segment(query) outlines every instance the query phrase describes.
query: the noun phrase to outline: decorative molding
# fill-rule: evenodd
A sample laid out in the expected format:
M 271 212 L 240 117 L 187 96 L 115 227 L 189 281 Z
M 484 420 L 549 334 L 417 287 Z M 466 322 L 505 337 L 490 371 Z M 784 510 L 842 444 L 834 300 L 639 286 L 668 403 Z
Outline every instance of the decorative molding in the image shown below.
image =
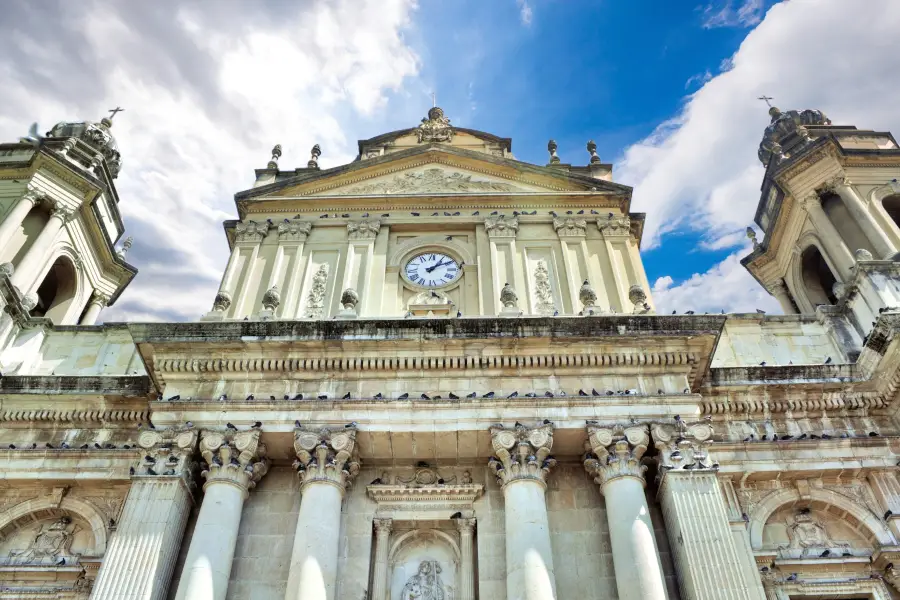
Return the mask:
M 322 263 L 312 278 L 310 289 L 307 298 L 305 313 L 307 318 L 320 318 L 323 316 L 325 307 L 325 298 L 327 287 L 327 282 L 329 271 L 328 263 Z
M 235 242 L 242 243 L 261 243 L 268 234 L 269 230 L 272 225 L 270 221 L 261 221 L 245 220 L 237 223 L 235 227 Z
M 381 226 L 381 221 L 378 219 L 367 219 L 369 220 L 351 221 L 347 223 L 348 236 L 350 240 L 373 240 L 377 235 Z
M 268 471 L 269 461 L 266 457 L 267 451 L 266 446 L 259 441 L 260 433 L 259 429 L 240 431 L 229 429 L 224 432 L 208 430 L 203 430 L 200 436 L 200 452 L 206 462 L 200 474 L 207 480 L 203 488 L 218 483 L 225 483 L 237 486 L 244 491 L 245 496 Z
M 598 228 L 604 236 L 631 236 L 631 219 L 627 216 L 615 216 L 612 212 L 606 218 L 600 216 L 597 221 Z
M 355 426 L 338 429 L 326 428 L 315 430 L 302 427 L 295 429 L 293 446 L 298 459 L 293 463 L 301 481 L 301 488 L 316 482 L 323 482 L 338 486 L 342 492 L 348 488 L 360 470 L 356 438 L 357 430 Z
M 461 172 L 449 172 L 437 167 L 430 167 L 420 172 L 412 171 L 406 171 L 396 175 L 392 179 L 385 181 L 379 181 L 353 187 L 343 191 L 348 195 L 409 194 L 450 193 L 491 192 L 521 192 L 525 190 L 508 183 L 485 180 L 473 180 L 473 175 Z
M 13 409 L 0 412 L 0 422 L 9 423 L 59 423 L 57 422 L 88 424 L 115 423 L 146 423 L 149 416 L 149 411 L 114 409 L 97 409 L 63 410 L 48 408 L 44 409 L 26 410 Z
M 717 470 L 719 465 L 710 458 L 708 450 L 712 442 L 713 430 L 709 421 L 687 424 L 677 416 L 674 425 L 657 423 L 652 426 L 651 430 L 656 448 L 660 451 L 657 460 L 660 474 L 660 478 L 667 472 L 673 470 L 688 471 Z
M 508 219 L 504 214 L 496 216 L 490 216 L 485 218 L 484 223 L 485 229 L 490 238 L 515 238 L 519 228 L 518 216 L 514 216 Z
M 588 440 L 592 452 L 585 454 L 584 465 L 586 470 L 603 489 L 606 483 L 613 479 L 621 477 L 631 477 L 639 479 L 644 486 L 646 483 L 643 475 L 648 468 L 641 464 L 641 460 L 648 447 L 650 440 L 647 425 L 625 426 L 621 425 L 601 426 L 591 424 L 587 426 Z
M 305 242 L 311 230 L 312 226 L 310 222 L 304 221 L 297 219 L 285 219 L 277 225 L 277 231 L 280 241 Z
M 433 508 L 448 508 L 464 507 L 470 509 L 472 504 L 483 494 L 483 486 L 479 484 L 421 485 L 412 486 L 395 484 L 391 485 L 379 484 L 367 486 L 367 495 L 379 505 L 379 512 L 383 513 L 391 508 L 412 509 L 428 507 Z
M 569 217 L 553 217 L 553 227 L 559 237 L 584 237 L 586 234 L 587 221 L 583 218 Z
M 143 449 L 145 454 L 137 471 L 138 475 L 150 475 L 173 476 L 182 477 L 190 483 L 194 466 L 193 456 L 198 440 L 198 432 L 192 429 L 155 429 L 142 431 L 137 440 L 138 445 Z
M 545 484 L 550 471 L 558 462 L 549 454 L 553 444 L 553 425 L 549 423 L 531 428 L 518 423 L 512 429 L 501 426 L 492 426 L 490 430 L 492 446 L 495 456 L 491 457 L 488 464 L 497 476 L 498 483 L 504 486 L 515 481 L 532 480 Z

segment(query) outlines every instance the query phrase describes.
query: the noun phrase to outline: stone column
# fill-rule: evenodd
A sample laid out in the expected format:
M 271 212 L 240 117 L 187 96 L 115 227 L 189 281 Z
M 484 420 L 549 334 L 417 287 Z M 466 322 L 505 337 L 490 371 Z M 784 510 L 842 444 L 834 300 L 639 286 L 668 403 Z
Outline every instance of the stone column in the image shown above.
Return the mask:
M 460 579 L 457 587 L 459 600 L 475 600 L 475 583 L 474 570 L 475 566 L 474 549 L 474 542 L 473 537 L 476 520 L 473 518 L 460 518 L 456 520 L 456 524 L 460 537 L 460 557 L 461 561 L 460 570 Z
M 92 295 L 88 303 L 88 306 L 79 323 L 81 325 L 94 325 L 96 322 L 103 308 L 106 307 L 109 301 L 109 297 L 95 291 Z
M 895 470 L 871 471 L 867 478 L 870 486 L 882 509 L 884 518 L 896 538 L 900 541 L 900 483 Z
M 50 218 L 16 268 L 10 281 L 19 288 L 23 296 L 28 294 L 37 283 L 36 279 L 46 254 L 53 244 L 59 232 L 72 215 L 73 211 L 61 203 L 56 202 L 50 212 Z
M 875 221 L 866 204 L 849 182 L 845 176 L 838 176 L 827 182 L 825 189 L 837 193 L 868 239 L 872 244 L 879 259 L 886 259 L 891 257 L 897 252 L 897 248 L 890 239 L 880 224 Z
M 294 431 L 294 447 L 297 457 L 295 464 L 301 481 L 301 503 L 298 517 L 285 600 L 333 600 L 335 596 L 341 519 L 341 504 L 345 492 L 360 468 L 355 440 L 357 431 L 355 427 L 335 429 L 324 428 L 315 430 L 300 427 Z
M 42 198 L 41 194 L 29 186 L 28 191 L 19 199 L 0 224 L 0 251 L 2 251 L 10 240 L 13 234 L 22 224 L 25 218 L 34 206 L 38 204 Z
M 709 456 L 708 448 L 712 440 L 712 426 L 707 422 L 687 424 L 677 418 L 675 424 L 655 424 L 652 428 L 653 439 L 659 452 L 658 459 L 661 480 L 658 491 L 675 565 L 678 572 L 682 600 L 765 600 L 764 594 L 753 558 L 736 547 L 726 510 L 726 505 L 717 476 L 718 466 Z
M 650 441 L 647 425 L 625 427 L 617 425 L 602 427 L 590 424 L 587 429 L 591 452 L 585 457 L 584 466 L 601 487 L 601 493 L 606 497 L 606 508 L 619 600 L 666 600 L 665 581 L 644 491 L 646 467 L 640 463 Z
M 207 464 L 201 474 L 205 477 L 204 496 L 185 562 L 175 600 L 225 600 L 244 500 L 252 489 L 268 470 L 265 445 L 259 442 L 260 432 L 257 428 L 238 432 L 231 430 L 224 432 L 204 430 L 201 434 L 200 451 Z
M 821 206 L 821 200 L 818 194 L 814 193 L 799 201 L 801 206 L 807 213 L 814 227 L 819 234 L 819 238 L 838 273 L 834 273 L 837 280 L 846 280 L 855 262 L 854 256 Z
M 389 568 L 388 561 L 389 544 L 393 521 L 390 519 L 383 519 L 377 518 L 373 520 L 375 530 L 376 538 L 373 572 L 373 579 L 372 590 L 369 596 L 369 600 L 386 600 L 388 572 Z
M 178 555 L 192 500 L 192 455 L 196 447 L 197 433 L 192 430 L 149 430 L 141 433 L 137 442 L 145 456 L 134 477 L 116 531 L 112 537 L 93 589 L 92 600 L 162 600 L 166 597 L 175 562 Z
M 489 465 L 495 472 L 504 492 L 505 516 L 507 584 L 507 599 L 512 600 L 556 600 L 556 591 L 552 552 L 545 497 L 546 479 L 556 462 L 550 454 L 553 440 L 553 426 L 549 424 L 530 428 L 517 424 L 512 430 L 498 425 L 490 428 L 494 455 L 489 461 Z
M 797 314 L 798 312 L 797 308 L 783 279 L 779 281 L 766 288 L 769 293 L 775 297 L 782 309 L 785 315 Z

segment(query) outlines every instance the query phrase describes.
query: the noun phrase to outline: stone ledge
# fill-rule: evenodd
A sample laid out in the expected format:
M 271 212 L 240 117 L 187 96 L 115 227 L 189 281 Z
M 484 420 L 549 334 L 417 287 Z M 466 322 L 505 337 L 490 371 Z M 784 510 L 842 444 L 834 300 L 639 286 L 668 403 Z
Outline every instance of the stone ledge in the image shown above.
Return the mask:
M 129 397 L 147 396 L 151 392 L 150 378 L 145 376 L 5 376 L 0 378 L 0 394 L 84 394 L 107 395 Z

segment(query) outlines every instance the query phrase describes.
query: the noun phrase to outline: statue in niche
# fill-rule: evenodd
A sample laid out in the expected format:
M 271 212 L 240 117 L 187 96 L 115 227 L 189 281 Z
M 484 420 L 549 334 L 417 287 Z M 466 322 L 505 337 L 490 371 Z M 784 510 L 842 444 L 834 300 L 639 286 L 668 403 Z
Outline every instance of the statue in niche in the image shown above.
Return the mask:
M 400 596 L 401 600 L 447 600 L 443 583 L 440 578 L 440 574 L 442 570 L 438 562 L 434 560 L 427 560 L 421 562 L 417 573 L 408 580 Z
M 42 562 L 53 559 L 59 556 L 72 556 L 69 549 L 78 528 L 73 525 L 70 517 L 64 516 L 47 525 L 41 525 L 28 549 L 24 551 L 11 553 L 16 562 Z

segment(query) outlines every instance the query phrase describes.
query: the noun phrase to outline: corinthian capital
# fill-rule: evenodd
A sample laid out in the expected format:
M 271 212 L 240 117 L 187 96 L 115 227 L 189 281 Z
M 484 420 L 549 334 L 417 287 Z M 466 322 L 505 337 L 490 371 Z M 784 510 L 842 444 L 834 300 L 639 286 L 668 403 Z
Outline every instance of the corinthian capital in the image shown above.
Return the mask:
M 237 223 L 235 227 L 235 242 L 241 242 L 260 243 L 267 235 L 272 224 L 270 221 L 260 221 L 246 220 Z
M 137 441 L 144 454 L 137 475 L 153 475 L 182 477 L 189 481 L 194 464 L 193 455 L 197 446 L 198 434 L 194 429 L 156 429 L 142 431 Z
M 555 217 L 553 220 L 553 226 L 555 230 L 560 237 L 581 237 L 585 236 L 586 232 L 587 223 L 585 219 L 580 217 Z
M 817 207 L 821 208 L 821 199 L 817 193 L 813 192 L 799 199 L 799 203 L 803 210 L 808 213 L 812 210 Z
M 511 218 L 507 219 L 505 215 L 494 216 L 486 217 L 484 223 L 485 229 L 490 238 L 515 238 L 519 227 L 518 218 L 515 216 Z
M 606 426 L 588 425 L 587 430 L 590 450 L 585 456 L 584 465 L 587 471 L 602 488 L 610 480 L 620 477 L 637 477 L 645 486 L 644 473 L 648 467 L 641 464 L 641 459 L 646 451 L 650 440 L 647 426 L 643 425 L 628 426 L 616 425 Z
M 517 480 L 534 480 L 545 484 L 550 471 L 556 465 L 556 461 L 550 454 L 553 442 L 553 424 L 548 424 L 530 428 L 516 422 L 515 428 L 507 428 L 503 426 L 494 426 L 490 428 L 494 455 L 489 460 L 489 465 L 493 470 L 502 486 Z
M 851 184 L 845 174 L 840 174 L 827 180 L 821 185 L 819 189 L 826 192 L 837 192 L 839 188 L 845 187 Z
M 661 477 L 666 471 L 675 470 L 717 470 L 719 465 L 710 458 L 708 450 L 712 442 L 713 429 L 710 423 L 705 421 L 688 424 L 676 416 L 674 424 L 655 424 L 650 428 L 656 447 L 659 451 L 658 460 Z
M 308 222 L 296 219 L 285 219 L 277 225 L 277 229 L 279 240 L 286 241 L 305 241 L 311 230 L 312 224 Z
M 336 485 L 343 491 L 348 488 L 359 471 L 360 467 L 356 442 L 357 429 L 353 427 L 346 427 L 338 429 L 324 428 L 316 430 L 301 427 L 294 430 L 294 447 L 297 457 L 294 465 L 301 479 L 301 488 L 313 482 L 324 482 Z
M 74 211 L 69 207 L 57 201 L 53 203 L 50 212 L 50 218 L 58 218 L 64 224 L 68 222 L 72 218 Z
M 201 434 L 200 443 L 200 452 L 207 464 L 201 474 L 207 481 L 206 486 L 219 482 L 232 484 L 242 488 L 246 495 L 268 471 L 269 462 L 266 457 L 267 451 L 266 446 L 259 441 L 260 431 L 256 429 L 236 431 L 230 429 L 224 432 L 204 430 Z
M 347 227 L 349 239 L 354 240 L 363 240 L 374 239 L 380 230 L 381 222 L 379 219 L 368 219 L 370 220 L 351 221 L 347 223 Z

